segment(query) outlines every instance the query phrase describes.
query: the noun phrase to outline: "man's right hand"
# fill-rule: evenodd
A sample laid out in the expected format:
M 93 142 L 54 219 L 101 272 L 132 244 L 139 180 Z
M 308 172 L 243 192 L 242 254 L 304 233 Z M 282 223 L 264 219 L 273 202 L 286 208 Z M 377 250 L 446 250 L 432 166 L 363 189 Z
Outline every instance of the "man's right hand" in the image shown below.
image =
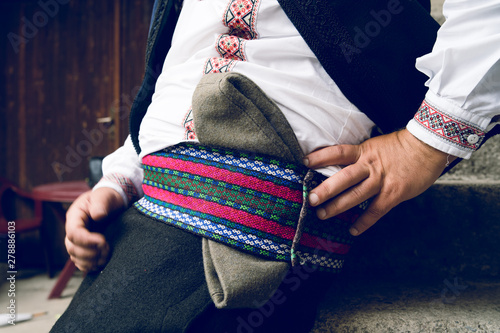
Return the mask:
M 116 191 L 110 188 L 100 188 L 93 191 L 89 191 L 78 197 L 68 210 L 66 216 L 66 232 L 65 245 L 71 259 L 80 270 L 84 272 L 94 271 L 105 265 L 107 262 L 110 250 L 109 246 L 104 236 L 99 233 L 89 231 L 88 226 L 92 221 L 96 222 L 105 220 L 109 216 L 124 208 L 123 198 Z

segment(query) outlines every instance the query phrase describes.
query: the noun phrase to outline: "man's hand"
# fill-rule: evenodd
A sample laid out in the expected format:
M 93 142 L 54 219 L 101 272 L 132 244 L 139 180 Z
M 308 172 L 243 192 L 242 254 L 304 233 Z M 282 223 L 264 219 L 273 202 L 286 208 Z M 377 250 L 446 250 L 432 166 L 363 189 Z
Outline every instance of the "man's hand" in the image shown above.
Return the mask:
M 445 166 L 455 158 L 433 148 L 420 141 L 405 129 L 400 131 L 370 139 L 359 145 L 340 145 L 323 148 L 306 156 L 308 166 L 313 169 L 330 165 L 345 165 L 346 167 L 328 179 L 311 191 L 309 197 L 310 205 L 318 207 L 317 214 L 320 219 L 326 219 L 339 214 L 373 197 L 371 204 L 350 229 L 351 234 L 355 236 L 361 234 L 397 205 L 422 193 L 434 183 L 444 170 Z
M 80 270 L 86 272 L 96 270 L 107 263 L 109 252 L 109 246 L 102 234 L 88 231 L 88 226 L 93 221 L 100 221 L 124 207 L 123 199 L 115 190 L 108 188 L 100 188 L 93 191 L 89 191 L 81 195 L 70 207 L 66 215 L 66 234 L 65 245 L 71 259 Z

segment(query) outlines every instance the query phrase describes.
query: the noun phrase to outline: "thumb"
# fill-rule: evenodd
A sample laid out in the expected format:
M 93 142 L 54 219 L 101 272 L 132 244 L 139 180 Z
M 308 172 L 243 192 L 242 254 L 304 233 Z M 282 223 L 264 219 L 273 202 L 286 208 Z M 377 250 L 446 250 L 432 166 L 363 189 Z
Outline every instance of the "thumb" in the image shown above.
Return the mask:
M 89 212 L 90 218 L 94 221 L 99 221 L 105 219 L 109 216 L 115 213 L 125 207 L 125 204 L 120 194 L 116 191 L 110 188 L 99 188 L 91 192 L 89 200 L 90 203 L 89 208 Z

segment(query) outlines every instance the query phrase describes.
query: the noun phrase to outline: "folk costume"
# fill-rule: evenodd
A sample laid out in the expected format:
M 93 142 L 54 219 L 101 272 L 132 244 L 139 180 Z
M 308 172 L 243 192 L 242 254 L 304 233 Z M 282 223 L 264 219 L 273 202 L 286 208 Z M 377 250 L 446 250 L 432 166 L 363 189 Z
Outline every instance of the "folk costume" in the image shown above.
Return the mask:
M 124 146 L 105 160 L 103 180 L 96 187 L 114 187 L 132 207 L 104 232 L 114 251 L 110 261 L 100 273 L 88 275 L 64 316 L 54 326 L 53 331 L 160 331 L 171 332 L 276 331 L 277 327 L 297 332 L 310 330 L 322 287 L 332 282 L 331 272 L 339 272 L 352 241 L 347 229 L 363 209 L 363 205 L 326 221 L 319 221 L 306 203 L 307 192 L 340 168 L 332 167 L 311 171 L 301 164 L 304 155 L 320 147 L 343 143 L 357 144 L 369 138 L 373 129 L 387 133 L 403 126 L 421 106 L 408 128 L 452 143 L 444 150 L 466 158 L 491 135 L 493 111 L 481 116 L 455 119 L 440 111 L 438 99 L 429 93 L 423 104 L 425 76 L 414 68 L 415 59 L 432 51 L 438 26 L 419 2 L 400 0 L 357 2 L 344 1 L 206 0 L 178 2 L 157 0 L 148 42 L 145 78 L 133 105 L 130 118 L 130 136 Z M 137 306 L 136 312 L 148 312 L 145 321 L 130 316 L 132 306 Z M 485 77 L 497 70 L 486 69 Z M 300 288 L 290 288 L 298 280 Z M 481 118 L 478 125 L 471 120 Z

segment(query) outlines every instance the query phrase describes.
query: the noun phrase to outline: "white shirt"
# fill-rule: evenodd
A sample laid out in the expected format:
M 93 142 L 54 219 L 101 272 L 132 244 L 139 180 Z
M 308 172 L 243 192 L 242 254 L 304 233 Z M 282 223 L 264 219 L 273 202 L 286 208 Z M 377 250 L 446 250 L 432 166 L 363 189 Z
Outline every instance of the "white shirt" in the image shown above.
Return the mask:
M 429 89 L 425 99 L 438 110 L 456 120 L 461 122 L 462 126 L 469 126 L 483 132 L 487 132 L 500 120 L 493 117 L 500 115 L 500 2 L 496 0 L 446 0 L 443 9 L 443 13 L 447 20 L 439 30 L 437 40 L 431 53 L 417 59 L 416 67 L 430 78 L 426 83 Z M 408 130 L 415 136 L 430 145 L 446 153 L 463 158 L 470 158 L 474 150 L 468 149 L 462 145 L 456 144 L 412 119 L 407 126 Z
M 276 0 L 259 0 L 250 29 L 251 37 L 233 54 L 225 55 L 234 59 L 230 70 L 246 75 L 262 88 L 270 98 L 276 102 L 292 127 L 305 155 L 318 148 L 338 144 L 359 144 L 369 137 L 373 122 L 348 101 L 325 71 L 280 7 Z M 224 24 L 230 0 L 215 0 L 209 1 L 185 0 L 174 35 L 171 48 L 165 60 L 163 70 L 157 82 L 152 102 L 142 122 L 139 135 L 141 154 L 137 156 L 129 137 L 123 146 L 104 160 L 103 169 L 105 177 L 96 187 L 111 187 L 118 191 L 127 203 L 131 198 L 124 190 L 123 182 L 132 183 L 140 197 L 142 178 L 141 157 L 188 139 L 189 135 L 185 124 L 189 122 L 189 113 L 192 94 L 207 67 L 207 61 L 223 57 L 217 43 L 232 29 Z M 498 73 L 499 48 L 492 45 L 492 39 L 499 46 L 498 24 L 493 23 L 493 17 L 500 19 L 499 6 L 492 0 L 448 0 L 444 9 L 448 19 L 441 29 L 433 52 L 417 60 L 417 68 L 430 76 L 427 84 L 430 88 L 427 98 L 431 98 L 435 105 L 447 107 L 450 103 L 456 107 L 448 109 L 453 116 L 456 111 L 465 112 L 467 120 L 486 129 L 500 102 L 497 94 L 485 94 L 478 83 L 489 73 Z M 465 157 L 458 149 L 411 120 L 408 128 L 415 136 L 433 146 L 456 156 Z M 484 46 L 488 48 L 485 55 L 470 59 L 472 53 Z M 492 26 L 480 32 L 474 31 L 468 35 L 467 31 L 479 24 Z M 338 166 L 318 170 L 329 177 L 338 170 Z M 469 59 L 473 66 L 474 71 L 463 65 L 463 59 Z M 455 41 L 456 29 L 460 31 L 460 44 Z M 461 85 L 462 77 L 468 78 L 466 87 Z M 460 85 L 461 91 L 454 89 L 455 85 Z M 461 25 L 465 25 L 469 28 L 462 31 Z M 123 181 L 116 182 L 117 174 Z M 450 51 L 453 55 L 451 59 L 447 56 Z M 458 117 L 464 118 L 462 113 L 458 113 Z

